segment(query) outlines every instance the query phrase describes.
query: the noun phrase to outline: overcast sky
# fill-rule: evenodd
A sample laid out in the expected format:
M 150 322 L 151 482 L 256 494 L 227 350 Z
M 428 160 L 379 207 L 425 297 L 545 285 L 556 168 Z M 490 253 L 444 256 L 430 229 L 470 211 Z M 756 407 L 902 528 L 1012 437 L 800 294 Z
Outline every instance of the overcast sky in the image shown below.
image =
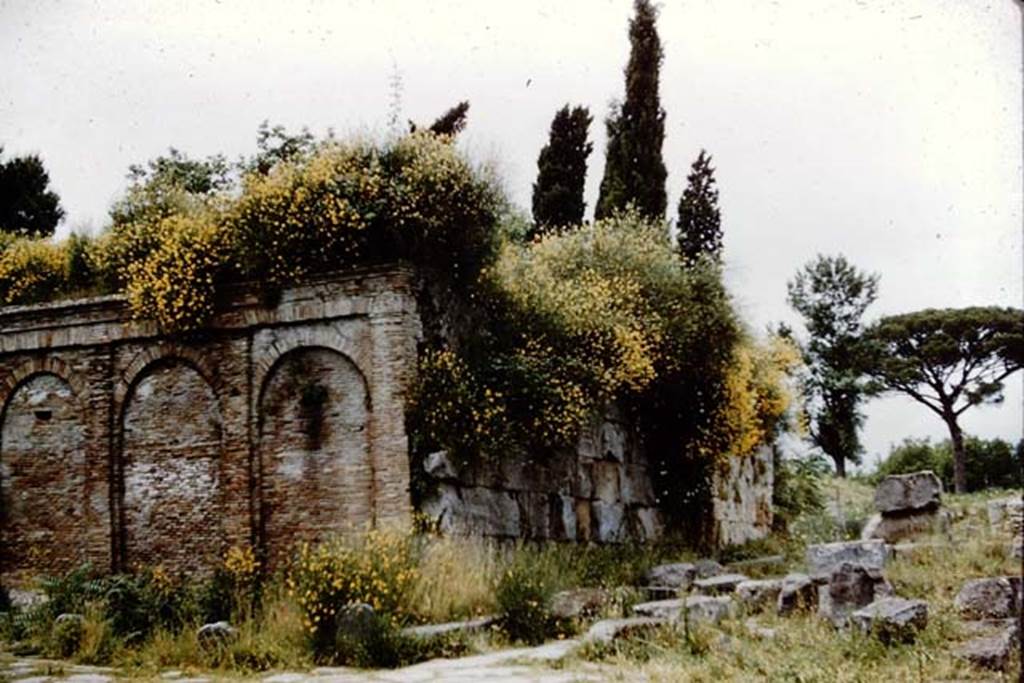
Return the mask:
M 664 154 L 673 216 L 689 165 L 703 147 L 714 156 L 721 196 L 728 282 L 743 315 L 754 329 L 794 317 L 785 305 L 785 282 L 816 253 L 845 254 L 857 267 L 881 274 L 881 294 L 869 317 L 924 308 L 1022 304 L 1022 137 L 1021 14 L 1012 0 L 844 1 L 664 0 L 658 26 L 665 52 L 660 93 L 667 115 Z M 68 214 L 62 230 L 103 227 L 110 203 L 124 190 L 126 168 L 175 147 L 195 156 L 224 152 L 230 159 L 254 151 L 256 126 L 265 119 L 294 128 L 385 134 L 393 94 L 400 92 L 401 118 L 427 122 L 460 99 L 471 101 L 470 123 L 460 143 L 476 158 L 496 161 L 514 201 L 528 209 L 537 156 L 554 111 L 565 103 L 588 105 L 595 118 L 587 197 L 591 212 L 604 164 L 604 117 L 611 99 L 622 95 L 630 0 L 257 2 L 250 1 L 68 2 L 0 0 L 0 141 L 8 154 L 39 153 Z M 941 421 L 908 399 L 892 398 L 870 402 L 864 439 L 872 457 L 906 436 L 946 437 Z M 969 433 L 1015 439 L 1022 435 L 1021 374 L 1016 375 L 1003 406 L 969 411 L 963 421 Z

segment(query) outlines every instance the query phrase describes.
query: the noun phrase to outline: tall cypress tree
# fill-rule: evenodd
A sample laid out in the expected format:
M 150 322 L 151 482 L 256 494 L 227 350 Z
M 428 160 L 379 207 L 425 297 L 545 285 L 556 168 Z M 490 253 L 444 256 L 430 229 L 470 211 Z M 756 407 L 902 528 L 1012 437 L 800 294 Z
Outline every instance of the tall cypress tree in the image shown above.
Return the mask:
M 630 58 L 625 70 L 626 94 L 623 103 L 613 105 L 613 110 L 606 120 L 608 138 L 605 170 L 595 214 L 597 218 L 602 218 L 631 203 L 644 215 L 659 219 L 664 217 L 667 203 L 665 185 L 667 173 L 662 158 L 665 113 L 659 101 L 659 72 L 663 54 L 656 28 L 657 12 L 649 0 L 635 0 L 635 16 L 630 20 L 629 34 L 631 46 Z
M 535 226 L 533 235 L 542 234 L 555 227 L 578 224 L 582 222 L 585 208 L 584 191 L 587 158 L 593 150 L 593 144 L 587 140 L 588 131 L 592 118 L 587 108 L 578 106 L 571 109 L 566 105 L 555 114 L 551 124 L 548 144 L 543 147 L 538 158 L 538 176 L 533 186 L 532 207 Z
M 686 264 L 692 264 L 704 255 L 710 256 L 716 260 L 720 260 L 722 247 L 722 234 L 717 188 L 710 156 L 702 149 L 697 159 L 692 165 L 687 186 L 683 192 L 678 208 L 677 237 L 679 253 Z

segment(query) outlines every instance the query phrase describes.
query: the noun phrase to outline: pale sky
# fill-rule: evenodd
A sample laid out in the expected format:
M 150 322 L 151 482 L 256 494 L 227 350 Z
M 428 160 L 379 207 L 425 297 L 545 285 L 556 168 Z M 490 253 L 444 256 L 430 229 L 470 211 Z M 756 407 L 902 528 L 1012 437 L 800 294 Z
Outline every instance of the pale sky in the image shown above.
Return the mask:
M 785 282 L 816 253 L 842 253 L 858 267 L 881 274 L 881 293 L 868 318 L 929 307 L 1022 304 L 1022 14 L 1012 0 L 803 1 L 663 0 L 659 28 L 665 50 L 660 97 L 667 114 L 664 153 L 672 218 L 690 164 L 702 147 L 713 155 L 721 194 L 727 281 L 743 315 L 754 330 L 795 317 L 785 304 Z M 108 206 L 124 190 L 127 167 L 163 153 L 172 145 L 196 157 L 222 152 L 232 159 L 254 151 L 256 128 L 265 118 L 293 129 L 386 134 L 394 73 L 401 77 L 401 117 L 427 123 L 461 98 L 472 102 L 462 146 L 476 159 L 495 161 L 516 204 L 528 210 L 537 157 L 554 111 L 566 103 L 588 105 L 594 117 L 587 200 L 591 212 L 602 172 L 608 102 L 622 94 L 631 0 L 540 0 L 285 2 L 232 1 L 108 2 L 0 0 L 0 141 L 7 154 L 40 153 L 68 215 L 62 230 L 104 226 Z M 871 459 L 905 436 L 945 438 L 943 424 L 924 408 L 900 397 L 869 402 L 864 438 Z M 962 421 L 968 433 L 1018 439 L 1022 430 L 1021 374 L 1015 376 L 1003 406 L 970 410 Z

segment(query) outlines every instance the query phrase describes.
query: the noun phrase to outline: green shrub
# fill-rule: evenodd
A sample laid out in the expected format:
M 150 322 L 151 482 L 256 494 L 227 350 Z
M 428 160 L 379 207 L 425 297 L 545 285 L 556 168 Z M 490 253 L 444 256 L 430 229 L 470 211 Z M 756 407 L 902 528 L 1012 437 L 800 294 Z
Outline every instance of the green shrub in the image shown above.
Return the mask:
M 975 437 L 967 437 L 964 442 L 967 491 L 972 492 L 992 488 L 1019 488 L 1024 486 L 1024 476 L 1021 471 L 1024 466 L 1024 439 L 1016 447 L 1001 439 L 986 440 Z M 908 439 L 891 450 L 887 458 L 880 463 L 872 479 L 876 483 L 886 476 L 928 470 L 935 472 L 941 478 L 945 490 L 952 491 L 954 477 L 952 447 L 948 440 L 935 444 L 926 439 Z
M 512 641 L 520 641 L 530 644 L 537 644 L 556 634 L 558 625 L 549 609 L 555 586 L 547 563 L 541 562 L 538 554 L 520 547 L 498 582 L 496 593 L 501 629 Z
M 774 515 L 773 525 L 777 531 L 786 531 L 800 516 L 819 514 L 825 510 L 825 495 L 822 487 L 824 478 L 829 470 L 824 460 L 819 457 L 795 459 L 783 458 L 777 450 L 774 455 L 773 506 Z

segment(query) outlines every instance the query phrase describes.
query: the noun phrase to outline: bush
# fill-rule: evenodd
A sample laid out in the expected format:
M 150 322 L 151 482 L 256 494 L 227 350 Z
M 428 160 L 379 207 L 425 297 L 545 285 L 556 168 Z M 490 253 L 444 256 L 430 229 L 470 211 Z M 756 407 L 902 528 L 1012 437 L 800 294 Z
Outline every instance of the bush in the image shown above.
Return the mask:
M 551 555 L 547 556 L 519 547 L 499 580 L 496 591 L 496 599 L 500 617 L 500 628 L 511 640 L 524 642 L 528 644 L 538 644 L 557 633 L 558 624 L 550 612 L 550 603 L 556 587 L 555 578 L 552 574 Z
M 789 459 L 783 458 L 777 450 L 774 457 L 773 506 L 774 513 L 773 526 L 778 531 L 786 532 L 796 519 L 804 515 L 813 515 L 823 512 L 825 508 L 825 496 L 822 486 L 823 479 L 828 471 L 828 466 L 821 458 Z
M 968 493 L 991 488 L 1021 488 L 1024 484 L 1022 469 L 1024 465 L 1024 439 L 1016 447 L 1001 439 L 986 440 L 975 437 L 967 437 L 964 442 Z M 908 439 L 891 450 L 887 458 L 881 462 L 872 478 L 874 484 L 889 475 L 909 473 L 924 470 L 931 470 L 938 475 L 946 491 L 952 491 L 954 477 L 952 447 L 948 440 L 935 444 L 926 439 Z
M 407 534 L 374 530 L 359 538 L 341 539 L 315 546 L 302 545 L 286 581 L 290 593 L 300 606 L 316 659 L 323 661 L 338 661 L 337 645 L 338 621 L 354 605 L 365 604 L 372 608 L 374 615 L 396 627 L 407 623 L 412 615 L 411 596 L 416 579 L 416 568 L 413 537 Z
M 63 247 L 42 239 L 18 238 L 9 243 L 6 249 L 0 250 L 0 305 L 27 304 L 48 300 L 65 291 L 67 285 L 66 258 Z

